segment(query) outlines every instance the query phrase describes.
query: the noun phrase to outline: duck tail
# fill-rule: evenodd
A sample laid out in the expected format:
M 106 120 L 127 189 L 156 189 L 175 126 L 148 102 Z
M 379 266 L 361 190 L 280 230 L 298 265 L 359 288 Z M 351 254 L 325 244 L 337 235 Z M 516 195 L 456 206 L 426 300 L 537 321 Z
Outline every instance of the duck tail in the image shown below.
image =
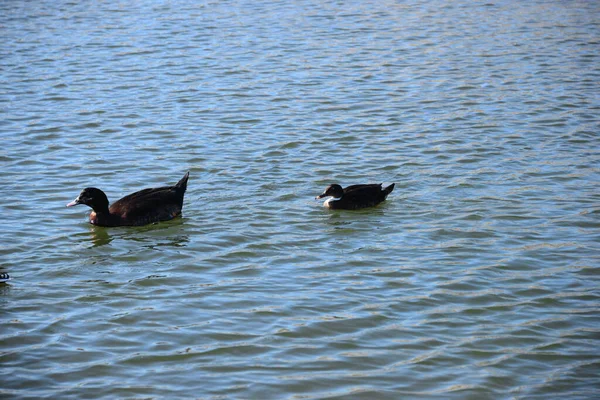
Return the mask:
M 393 190 L 395 186 L 395 183 L 392 183 L 392 184 L 388 186 L 381 191 L 383 191 L 385 196 L 389 195 Z
M 177 188 L 182 191 L 185 192 L 187 188 L 187 184 L 189 176 L 189 170 L 184 176 L 176 185 Z

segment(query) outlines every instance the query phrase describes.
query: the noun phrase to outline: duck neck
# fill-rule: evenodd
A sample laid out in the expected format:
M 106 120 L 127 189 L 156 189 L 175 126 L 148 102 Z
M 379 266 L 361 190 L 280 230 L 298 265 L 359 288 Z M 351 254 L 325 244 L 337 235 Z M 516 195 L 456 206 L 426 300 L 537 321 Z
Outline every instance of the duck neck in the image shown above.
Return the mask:
M 95 225 L 106 226 L 111 226 L 114 216 L 110 214 L 108 207 L 94 207 L 92 212 L 89 218 L 91 223 Z

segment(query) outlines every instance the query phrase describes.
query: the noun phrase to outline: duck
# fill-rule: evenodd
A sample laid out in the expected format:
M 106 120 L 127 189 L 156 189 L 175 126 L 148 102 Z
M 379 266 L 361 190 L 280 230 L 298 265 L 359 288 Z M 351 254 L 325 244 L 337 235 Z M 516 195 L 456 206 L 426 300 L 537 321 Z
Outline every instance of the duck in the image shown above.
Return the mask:
M 3 283 L 11 279 L 8 273 L 0 273 L 0 283 Z
M 315 198 L 320 199 L 326 197 L 331 197 L 324 202 L 324 206 L 330 209 L 346 209 L 353 210 L 375 206 L 384 201 L 389 194 L 394 190 L 395 183 L 392 184 L 382 189 L 382 184 L 361 184 L 353 185 L 343 188 L 338 184 L 332 184 L 328 186 L 322 194 Z
M 85 188 L 72 202 L 68 203 L 67 208 L 82 204 L 86 205 L 93 209 L 89 216 L 89 222 L 94 225 L 107 227 L 128 226 L 140 226 L 173 219 L 182 213 L 183 201 L 189 176 L 188 171 L 183 178 L 176 185 L 156 188 L 147 188 L 128 195 L 110 205 L 106 195 L 102 190 L 92 187 Z

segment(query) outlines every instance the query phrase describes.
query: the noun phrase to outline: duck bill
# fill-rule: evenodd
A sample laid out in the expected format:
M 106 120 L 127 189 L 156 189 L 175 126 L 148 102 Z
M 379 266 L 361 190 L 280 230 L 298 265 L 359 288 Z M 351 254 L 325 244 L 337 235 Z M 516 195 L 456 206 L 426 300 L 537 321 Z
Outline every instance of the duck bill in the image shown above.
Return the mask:
M 323 193 L 323 194 L 316 196 L 315 199 L 321 199 L 328 196 L 326 193 Z
M 79 204 L 80 204 L 80 202 L 79 197 L 77 198 L 71 202 L 66 205 L 66 207 L 70 207 L 75 206 Z

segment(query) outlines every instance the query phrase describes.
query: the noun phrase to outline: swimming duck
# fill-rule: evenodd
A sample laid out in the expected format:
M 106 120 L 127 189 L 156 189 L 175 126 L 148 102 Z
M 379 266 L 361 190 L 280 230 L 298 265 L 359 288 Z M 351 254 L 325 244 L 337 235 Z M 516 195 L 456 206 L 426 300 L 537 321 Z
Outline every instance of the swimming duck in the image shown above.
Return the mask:
M 7 273 L 0 273 L 0 283 L 6 282 L 6 281 L 10 280 L 9 274 Z
M 109 208 L 109 202 L 104 192 L 99 189 L 91 187 L 83 190 L 76 199 L 69 203 L 66 207 L 70 207 L 80 204 L 85 204 L 93 209 L 89 217 L 89 222 L 95 225 L 111 227 L 116 226 L 139 226 L 172 219 L 181 214 L 184 196 L 189 176 L 189 172 L 174 186 L 144 189 L 126 196 L 115 202 Z
M 332 197 L 324 202 L 324 206 L 333 209 L 357 209 L 375 206 L 385 200 L 388 194 L 393 191 L 395 184 L 393 183 L 382 190 L 382 184 L 364 184 L 354 185 L 343 188 L 337 184 L 329 185 L 322 194 L 315 198 L 320 199 L 326 197 Z

